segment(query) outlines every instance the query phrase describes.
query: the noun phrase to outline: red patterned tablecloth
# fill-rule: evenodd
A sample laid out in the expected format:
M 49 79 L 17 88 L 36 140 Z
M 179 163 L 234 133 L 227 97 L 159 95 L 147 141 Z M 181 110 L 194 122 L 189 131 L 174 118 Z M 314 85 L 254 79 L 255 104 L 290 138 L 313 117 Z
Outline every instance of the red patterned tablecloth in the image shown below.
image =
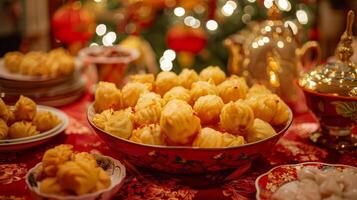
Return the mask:
M 120 191 L 113 199 L 147 200 L 166 199 L 174 200 L 182 199 L 186 200 L 197 199 L 225 199 L 242 200 L 255 198 L 255 189 L 254 182 L 257 177 L 271 168 L 276 165 L 309 161 L 320 161 L 334 163 L 341 163 L 349 165 L 357 166 L 357 156 L 352 154 L 338 154 L 318 147 L 309 142 L 308 137 L 309 133 L 317 129 L 318 125 L 310 113 L 304 113 L 295 116 L 293 124 L 288 131 L 279 141 L 272 151 L 271 156 L 266 160 L 259 160 L 252 164 L 252 168 L 243 175 L 227 182 L 218 184 L 209 188 L 200 188 L 187 185 L 174 178 L 152 172 L 144 171 L 135 172 L 128 169 L 127 177 L 124 185 Z M 4 153 L 0 154 L 0 199 L 31 199 L 24 180 L 27 171 L 40 161 L 45 150 L 59 144 L 64 143 L 73 144 L 76 150 L 81 151 L 97 152 L 114 157 L 118 158 L 114 151 L 110 149 L 95 133 L 89 125 L 86 119 L 87 106 L 91 100 L 91 95 L 87 94 L 75 103 L 61 108 L 70 118 L 70 124 L 63 134 L 61 134 L 52 140 L 48 144 L 21 152 Z

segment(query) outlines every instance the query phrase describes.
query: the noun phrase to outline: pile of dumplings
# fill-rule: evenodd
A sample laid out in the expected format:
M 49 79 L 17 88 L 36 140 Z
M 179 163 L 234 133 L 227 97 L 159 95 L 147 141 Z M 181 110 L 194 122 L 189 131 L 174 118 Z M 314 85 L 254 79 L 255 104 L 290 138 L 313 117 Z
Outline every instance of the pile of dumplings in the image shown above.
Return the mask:
M 258 141 L 276 134 L 274 126 L 285 125 L 290 116 L 288 106 L 277 96 L 261 85 L 255 85 L 249 88 L 244 78 L 233 75 L 229 77 L 217 66 L 209 66 L 198 74 L 193 70 L 185 69 L 178 75 L 172 72 L 160 72 L 156 77 L 152 74 L 139 74 L 130 77 L 130 81 L 119 90 L 113 83 L 101 82 L 96 86 L 94 109 L 96 113 L 93 118 L 94 125 L 110 134 L 139 143 L 155 145 L 190 146 L 204 148 L 217 148 L 237 146 L 250 142 Z
M 98 166 L 95 158 L 90 154 L 85 152 L 77 153 L 73 152 L 73 145 L 60 145 L 46 151 L 42 160 L 42 165 L 39 169 L 38 174 L 39 174 L 38 178 L 40 182 L 39 187 L 40 192 L 47 194 L 52 194 L 65 196 L 70 195 L 82 195 L 95 192 L 107 188 L 112 184 L 109 176 L 102 168 Z
M 61 121 L 55 115 L 50 112 L 37 112 L 37 107 L 35 102 L 29 98 L 21 95 L 20 97 L 14 106 L 14 109 L 12 109 L 4 103 L 4 102 L 0 97 L 0 139 L 14 139 L 27 137 L 31 136 L 36 135 L 49 130 L 57 126 Z
M 71 74 L 74 70 L 74 59 L 67 50 L 62 48 L 58 48 L 53 50 L 48 53 L 36 51 L 25 54 L 16 51 L 7 53 L 4 55 L 4 64 L 8 71 L 12 73 L 17 73 L 25 75 L 37 76 L 50 77 L 54 77 L 63 76 Z

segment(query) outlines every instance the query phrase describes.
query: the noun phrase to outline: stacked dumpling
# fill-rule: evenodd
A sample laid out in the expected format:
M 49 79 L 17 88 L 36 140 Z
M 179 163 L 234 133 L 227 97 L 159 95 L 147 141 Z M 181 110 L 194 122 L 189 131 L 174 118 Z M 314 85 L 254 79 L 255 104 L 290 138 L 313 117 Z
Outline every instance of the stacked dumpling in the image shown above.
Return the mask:
M 69 145 L 60 145 L 46 151 L 42 160 L 42 168 L 40 168 L 40 180 L 39 188 L 40 192 L 47 194 L 52 194 L 65 196 L 68 195 L 81 195 L 96 192 L 96 191 L 108 188 L 111 184 L 110 177 L 102 168 L 98 166 L 96 160 L 93 155 L 85 152 L 77 153 L 73 152 L 73 146 Z
M 161 72 L 155 77 L 151 74 L 130 76 L 130 81 L 121 90 L 113 86 L 112 91 L 123 94 L 121 99 L 103 101 L 107 107 L 103 110 L 99 110 L 94 107 L 97 114 L 93 116 L 93 121 L 96 126 L 113 135 L 138 143 L 153 145 L 191 146 L 205 148 L 214 148 L 238 146 L 250 142 L 258 141 L 277 134 L 273 126 L 283 125 L 289 120 L 290 114 L 289 109 L 280 98 L 261 85 L 255 85 L 250 89 L 244 78 L 233 75 L 229 77 L 218 67 L 210 66 L 198 74 L 194 70 L 184 69 L 178 76 L 172 72 Z M 95 96 L 95 105 L 104 99 L 104 94 Z M 127 102 L 120 106 L 107 106 L 113 104 L 120 105 L 120 101 Z M 101 85 L 110 83 L 99 83 Z
M 0 97 L 0 139 L 7 139 L 5 138 L 13 139 L 27 137 L 39 134 L 39 133 L 47 131 L 57 126 L 61 121 L 55 115 L 50 112 L 38 112 L 36 104 L 33 100 L 24 96 L 20 96 L 20 97 L 14 106 L 14 110 L 9 108 Z
M 17 73 L 25 75 L 37 76 L 54 77 L 62 76 L 71 74 L 74 70 L 75 65 L 73 56 L 66 50 L 62 48 L 58 48 L 53 50 L 48 53 L 36 51 L 30 52 L 26 54 L 22 54 L 21 52 L 10 52 L 5 54 L 4 59 L 4 64 L 8 71 L 12 73 Z
M 115 110 L 119 109 L 123 107 L 123 99 L 121 91 L 116 88 L 115 84 L 106 82 L 99 82 L 96 87 L 95 96 L 96 100 L 94 104 L 94 108 L 97 113 L 103 111 L 107 109 L 115 109 Z
M 155 83 L 155 92 L 162 96 L 168 91 L 172 88 L 179 85 L 179 80 L 178 76 L 174 73 L 172 72 L 168 72 L 165 71 L 161 72 L 157 75 Z
M 137 126 L 152 124 L 159 123 L 160 118 L 163 107 L 165 103 L 165 101 L 157 94 L 150 92 L 151 93 L 146 93 L 141 95 L 135 107 L 134 121 Z
M 160 122 L 161 131 L 164 133 L 167 138 L 168 143 L 175 145 L 189 145 L 192 141 L 194 137 L 199 131 L 201 127 L 200 123 L 200 119 L 196 116 L 195 116 L 192 108 L 187 102 L 180 100 L 174 99 L 167 103 L 164 108 L 161 115 Z

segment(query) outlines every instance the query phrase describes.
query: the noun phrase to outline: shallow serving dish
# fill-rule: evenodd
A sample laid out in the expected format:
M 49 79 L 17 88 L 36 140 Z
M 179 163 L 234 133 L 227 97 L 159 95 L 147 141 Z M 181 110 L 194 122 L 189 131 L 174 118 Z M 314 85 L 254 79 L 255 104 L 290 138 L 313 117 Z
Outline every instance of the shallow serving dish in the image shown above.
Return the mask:
M 317 168 L 321 170 L 333 169 L 342 170 L 346 168 L 353 168 L 357 170 L 357 168 L 351 166 L 339 164 L 330 164 L 318 162 L 306 162 L 304 163 L 278 166 L 273 168 L 267 172 L 261 175 L 256 179 L 255 183 L 256 191 L 257 189 L 256 198 L 258 200 L 267 200 L 271 199 L 272 195 L 283 185 L 289 182 L 297 180 L 297 169 L 307 166 L 312 166 Z
M 9 83 L 13 85 L 7 85 L 10 87 L 15 87 L 20 85 L 23 87 L 31 87 L 42 84 L 50 85 L 54 85 L 58 84 L 63 83 L 78 75 L 81 71 L 81 67 L 78 60 L 75 61 L 75 67 L 73 73 L 72 73 L 68 75 L 55 77 L 45 76 L 39 76 L 25 75 L 17 73 L 12 73 L 10 72 L 5 68 L 4 61 L 1 57 L 0 60 L 0 82 L 5 83 Z
M 289 120 L 284 126 L 277 128 L 277 134 L 273 136 L 260 141 L 242 145 L 241 146 L 224 148 L 199 148 L 180 146 L 157 146 L 137 143 L 112 135 L 97 127 L 92 120 L 94 114 L 93 103 L 88 108 L 87 117 L 88 121 L 100 138 L 104 140 L 112 149 L 117 151 L 122 154 L 125 158 L 133 164 L 143 167 L 152 169 L 164 172 L 180 174 L 203 173 L 234 169 L 241 169 L 248 170 L 248 167 L 255 158 L 261 156 L 266 156 L 269 154 L 269 150 L 274 146 L 280 137 L 284 134 L 291 124 L 293 117 L 291 110 L 289 110 L 290 114 Z
M 26 176 L 26 183 L 34 200 L 109 200 L 114 195 L 118 192 L 124 181 L 126 174 L 126 170 L 123 164 L 119 161 L 113 158 L 106 156 L 97 154 L 93 154 L 97 161 L 98 166 L 104 169 L 109 176 L 111 180 L 111 184 L 109 188 L 92 193 L 79 196 L 64 196 L 44 194 L 39 191 L 39 184 L 37 180 L 36 180 L 39 175 L 37 170 L 42 164 L 41 162 L 31 169 L 29 171 Z
M 0 140 L 0 152 L 9 151 L 14 151 L 26 149 L 35 146 L 42 144 L 48 141 L 52 138 L 64 131 L 67 127 L 69 122 L 67 115 L 63 112 L 55 108 L 49 107 L 47 106 L 37 105 L 37 110 L 40 111 L 48 111 L 56 115 L 61 122 L 60 124 L 50 130 L 41 133 L 33 136 L 15 139 L 8 139 Z

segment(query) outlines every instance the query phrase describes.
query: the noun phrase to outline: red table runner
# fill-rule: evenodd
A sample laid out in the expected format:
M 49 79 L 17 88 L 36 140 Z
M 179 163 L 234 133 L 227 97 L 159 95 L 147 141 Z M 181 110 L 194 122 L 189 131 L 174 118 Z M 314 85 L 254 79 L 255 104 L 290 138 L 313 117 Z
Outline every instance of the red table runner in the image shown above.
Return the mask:
M 255 188 L 254 183 L 256 178 L 261 174 L 267 171 L 275 165 L 312 161 L 320 161 L 332 163 L 340 163 L 355 166 L 357 167 L 357 158 L 356 154 L 338 154 L 316 146 L 309 142 L 308 137 L 309 133 L 317 129 L 318 125 L 316 121 L 310 113 L 295 115 L 293 124 L 287 132 L 279 141 L 272 151 L 271 156 L 266 160 L 259 160 L 254 162 L 250 170 L 241 176 L 227 182 L 218 184 L 208 188 L 200 188 L 189 186 L 170 176 L 159 174 L 145 170 L 139 170 L 139 174 L 127 168 L 127 176 L 125 183 L 120 191 L 114 198 L 115 199 L 145 200 L 168 199 L 173 200 L 180 199 L 189 200 L 193 199 L 197 200 L 204 199 L 231 199 L 236 200 L 255 199 Z M 70 120 L 69 126 L 64 133 L 59 135 L 48 143 L 39 147 L 20 152 L 0 153 L 0 199 L 31 199 L 24 180 L 27 171 L 40 161 L 44 152 L 48 149 L 58 144 L 65 143 L 74 145 L 75 150 L 101 153 L 107 155 L 120 159 L 95 133 L 91 128 L 87 121 L 86 116 L 87 106 L 91 100 L 91 95 L 87 94 L 75 103 L 60 108 L 69 116 Z

